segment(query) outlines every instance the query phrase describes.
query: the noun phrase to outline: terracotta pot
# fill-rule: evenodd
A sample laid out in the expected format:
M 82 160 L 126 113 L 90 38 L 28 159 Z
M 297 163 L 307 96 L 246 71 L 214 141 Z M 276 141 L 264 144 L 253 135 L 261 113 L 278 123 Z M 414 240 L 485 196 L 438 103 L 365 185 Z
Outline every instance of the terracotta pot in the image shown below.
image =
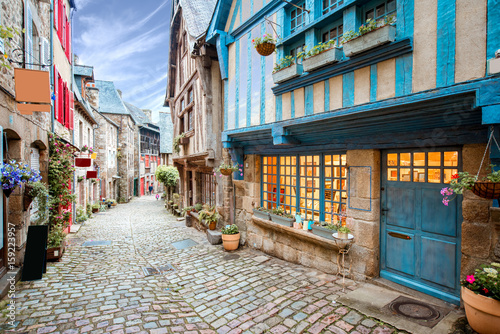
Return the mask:
M 223 246 L 226 251 L 232 251 L 237 249 L 239 245 L 240 236 L 240 232 L 236 234 L 222 234 L 222 236 Z
M 216 222 L 210 222 L 208 227 L 209 227 L 210 230 L 215 230 L 216 228 Z
M 466 314 L 466 316 L 470 326 L 479 333 L 484 334 L 500 334 L 500 301 L 481 295 L 476 294 L 472 291 L 462 286 L 461 292 Z

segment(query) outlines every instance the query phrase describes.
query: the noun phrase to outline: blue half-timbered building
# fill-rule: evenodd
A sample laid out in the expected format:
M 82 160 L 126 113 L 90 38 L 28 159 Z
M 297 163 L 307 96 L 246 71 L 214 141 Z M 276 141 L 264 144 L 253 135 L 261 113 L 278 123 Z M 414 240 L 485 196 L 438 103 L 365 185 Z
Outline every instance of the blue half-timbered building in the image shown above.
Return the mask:
M 468 193 L 443 206 L 440 191 L 458 171 L 477 172 L 491 131 L 500 121 L 500 79 L 495 51 L 500 49 L 500 6 L 497 0 L 336 0 L 314 1 L 222 0 L 218 3 L 205 41 L 216 45 L 223 84 L 223 144 L 234 160 L 244 165 L 244 177 L 235 172 L 237 221 L 246 232 L 244 238 L 249 245 L 279 257 L 330 272 L 336 272 L 335 259 L 337 251 L 332 242 L 292 228 L 284 228 L 253 216 L 251 208 L 260 206 L 271 208 L 278 206 L 307 220 L 337 222 L 344 210 L 356 241 L 350 253 L 355 277 L 364 278 L 379 276 L 454 303 L 459 303 L 460 278 L 478 264 L 500 258 L 497 224 L 489 213 L 492 202 Z M 274 65 L 287 55 L 295 56 L 306 47 L 306 51 L 323 42 L 339 40 L 355 32 L 368 19 L 376 20 L 379 28 L 341 45 L 334 61 L 321 63 L 318 56 L 295 61 L 292 74 L 280 71 L 273 75 Z M 259 56 L 251 41 L 269 33 L 279 38 L 276 53 L 267 57 Z M 492 151 L 489 158 L 494 162 L 500 152 Z

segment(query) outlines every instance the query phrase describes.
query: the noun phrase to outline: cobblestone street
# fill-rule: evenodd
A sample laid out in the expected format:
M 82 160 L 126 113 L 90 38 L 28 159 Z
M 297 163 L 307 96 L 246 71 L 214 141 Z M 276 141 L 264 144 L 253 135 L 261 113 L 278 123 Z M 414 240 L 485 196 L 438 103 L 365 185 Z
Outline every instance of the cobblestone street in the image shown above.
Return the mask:
M 272 258 L 267 259 L 253 250 L 244 248 L 232 253 L 224 252 L 221 245 L 213 246 L 207 242 L 205 234 L 194 229 L 185 227 L 184 221 L 179 221 L 165 211 L 162 201 L 156 201 L 153 196 L 146 196 L 96 215 L 85 223 L 79 231 L 69 237 L 69 246 L 61 262 L 49 264 L 43 279 L 39 281 L 18 283 L 16 301 L 17 326 L 13 331 L 23 333 L 260 333 L 391 333 L 397 330 L 335 302 L 344 293 L 337 277 Z M 161 274 L 144 276 L 143 267 L 160 269 L 170 264 L 174 269 Z M 171 244 L 186 239 L 192 239 L 196 244 L 179 250 Z M 111 241 L 107 246 L 83 246 L 87 241 Z M 356 284 L 350 281 L 348 291 L 356 289 Z

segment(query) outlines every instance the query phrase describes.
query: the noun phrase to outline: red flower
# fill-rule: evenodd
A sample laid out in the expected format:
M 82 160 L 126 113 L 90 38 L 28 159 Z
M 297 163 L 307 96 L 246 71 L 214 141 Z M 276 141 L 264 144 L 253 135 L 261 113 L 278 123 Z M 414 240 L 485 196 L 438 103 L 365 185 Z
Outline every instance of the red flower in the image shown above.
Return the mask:
M 459 175 L 457 174 L 455 174 L 450 177 L 453 179 L 458 179 L 459 177 Z
M 488 289 L 484 288 L 483 289 L 484 293 L 488 294 L 487 293 L 490 291 Z

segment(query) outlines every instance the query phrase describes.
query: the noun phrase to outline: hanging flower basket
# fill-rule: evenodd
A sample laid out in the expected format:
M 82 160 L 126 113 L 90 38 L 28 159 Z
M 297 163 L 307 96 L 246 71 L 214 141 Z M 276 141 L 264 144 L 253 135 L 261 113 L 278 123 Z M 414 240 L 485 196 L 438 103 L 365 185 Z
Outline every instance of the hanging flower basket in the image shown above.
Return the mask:
M 490 182 L 480 181 L 476 181 L 478 182 L 475 182 L 473 187 L 471 190 L 474 194 L 480 197 L 488 199 L 499 199 L 500 197 L 500 183 Z
M 233 169 L 229 168 L 221 168 L 220 171 L 221 174 L 228 176 L 232 174 L 233 173 Z
M 256 45 L 255 46 L 256 51 L 262 56 L 267 56 L 271 55 L 274 51 L 276 47 L 276 45 L 272 43 L 269 43 L 265 42 L 267 43 L 263 43 Z

